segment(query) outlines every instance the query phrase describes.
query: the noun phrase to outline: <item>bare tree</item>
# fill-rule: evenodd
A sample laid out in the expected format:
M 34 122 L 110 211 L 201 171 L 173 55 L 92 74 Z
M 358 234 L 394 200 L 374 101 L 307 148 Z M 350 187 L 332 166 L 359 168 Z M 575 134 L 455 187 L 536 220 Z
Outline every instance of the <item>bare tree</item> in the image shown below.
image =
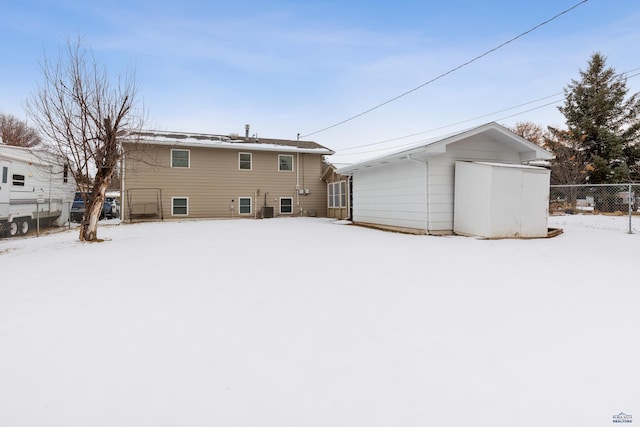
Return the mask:
M 0 114 L 0 139 L 4 144 L 29 148 L 34 147 L 41 143 L 41 138 L 37 131 L 29 126 L 24 122 L 11 115 Z
M 510 130 L 516 134 L 531 142 L 544 148 L 545 138 L 549 135 L 542 127 L 532 122 L 528 122 L 517 122 Z
M 55 63 L 45 58 L 42 66 L 43 80 L 36 93 L 32 95 L 27 105 L 27 111 L 46 137 L 53 151 L 67 158 L 71 165 L 70 169 L 78 183 L 86 182 L 86 177 L 94 177 L 90 188 L 80 188 L 85 202 L 85 217 L 80 228 L 80 241 L 98 241 L 97 233 L 98 223 L 107 190 L 122 154 L 118 138 L 124 132 L 141 129 L 144 116 L 135 114 L 135 101 L 137 90 L 133 73 L 120 76 L 114 81 L 110 79 L 105 68 L 99 65 L 89 50 L 79 40 L 74 43 L 69 41 Z

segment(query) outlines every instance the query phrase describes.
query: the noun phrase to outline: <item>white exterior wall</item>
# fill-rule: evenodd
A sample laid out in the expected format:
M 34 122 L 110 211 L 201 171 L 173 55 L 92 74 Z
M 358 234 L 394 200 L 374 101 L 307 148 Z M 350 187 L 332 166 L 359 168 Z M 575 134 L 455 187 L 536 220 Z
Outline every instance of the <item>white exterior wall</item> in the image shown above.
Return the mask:
M 39 151 L 34 151 L 18 147 L 2 146 L 0 150 L 0 191 L 0 220 L 11 221 L 17 218 L 37 219 L 39 214 L 41 218 L 55 218 L 54 224 L 62 225 L 68 221 L 70 205 L 74 197 L 76 185 L 70 172 L 65 181 L 64 172 L 64 166 L 62 160 Z M 24 185 L 13 185 L 13 174 L 24 175 Z M 4 168 L 6 168 L 7 182 L 4 184 Z
M 519 166 L 506 166 L 490 164 L 459 162 L 456 166 L 456 187 L 454 229 L 455 233 L 492 238 L 529 237 L 547 237 L 547 222 L 549 171 L 545 169 Z
M 456 160 L 478 161 L 520 164 L 520 158 L 518 153 L 512 150 L 505 149 L 505 146 L 495 142 L 483 135 L 476 135 L 474 139 L 453 143 L 447 146 L 446 153 L 429 158 L 428 193 L 428 201 L 429 211 L 427 229 L 431 232 L 452 232 L 454 228 L 455 163 Z
M 426 163 L 408 160 L 354 171 L 353 176 L 353 218 L 355 222 L 375 224 L 426 230 Z

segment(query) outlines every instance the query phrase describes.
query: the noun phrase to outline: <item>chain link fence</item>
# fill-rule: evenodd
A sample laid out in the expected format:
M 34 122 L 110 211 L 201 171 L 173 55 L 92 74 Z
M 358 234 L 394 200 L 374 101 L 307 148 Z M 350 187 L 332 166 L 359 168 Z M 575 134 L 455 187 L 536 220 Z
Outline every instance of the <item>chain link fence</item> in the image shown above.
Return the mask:
M 599 228 L 621 230 L 630 233 L 640 232 L 640 214 L 638 210 L 640 206 L 640 184 L 601 184 L 597 185 L 550 185 L 549 212 L 551 217 L 561 215 L 578 215 L 589 216 L 589 223 Z
M 39 236 L 40 234 L 49 232 L 54 228 L 71 228 L 71 221 L 66 214 L 67 219 L 61 224 L 59 219 L 60 213 L 51 215 L 48 210 L 51 208 L 50 202 L 30 201 L 28 203 L 4 202 L 0 203 L 0 238 L 14 237 L 24 235 L 32 235 Z M 71 211 L 71 206 L 72 202 L 63 202 L 63 208 L 67 213 Z M 26 208 L 20 208 L 20 206 L 29 206 Z M 19 209 L 13 209 L 18 205 Z

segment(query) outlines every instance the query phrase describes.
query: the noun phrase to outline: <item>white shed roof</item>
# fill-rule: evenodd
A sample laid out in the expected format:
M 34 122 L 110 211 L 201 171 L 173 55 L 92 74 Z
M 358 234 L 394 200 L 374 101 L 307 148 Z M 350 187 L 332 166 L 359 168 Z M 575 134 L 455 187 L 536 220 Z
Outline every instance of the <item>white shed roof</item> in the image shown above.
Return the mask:
M 350 175 L 353 171 L 368 167 L 407 159 L 424 160 L 431 156 L 445 153 L 447 145 L 474 137 L 483 134 L 510 149 L 519 153 L 522 162 L 537 160 L 549 160 L 554 158 L 553 154 L 546 150 L 512 132 L 506 128 L 494 122 L 486 124 L 442 137 L 420 142 L 414 146 L 395 152 L 339 168 L 336 173 Z

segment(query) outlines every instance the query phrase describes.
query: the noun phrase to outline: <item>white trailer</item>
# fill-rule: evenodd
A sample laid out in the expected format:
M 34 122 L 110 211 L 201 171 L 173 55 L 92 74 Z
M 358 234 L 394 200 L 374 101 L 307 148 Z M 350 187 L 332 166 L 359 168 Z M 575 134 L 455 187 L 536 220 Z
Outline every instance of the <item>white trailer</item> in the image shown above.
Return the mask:
M 12 236 L 26 233 L 37 224 L 41 226 L 52 225 L 63 225 L 68 222 L 70 206 L 75 194 L 76 184 L 64 159 L 40 150 L 22 148 L 0 144 L 0 234 Z

